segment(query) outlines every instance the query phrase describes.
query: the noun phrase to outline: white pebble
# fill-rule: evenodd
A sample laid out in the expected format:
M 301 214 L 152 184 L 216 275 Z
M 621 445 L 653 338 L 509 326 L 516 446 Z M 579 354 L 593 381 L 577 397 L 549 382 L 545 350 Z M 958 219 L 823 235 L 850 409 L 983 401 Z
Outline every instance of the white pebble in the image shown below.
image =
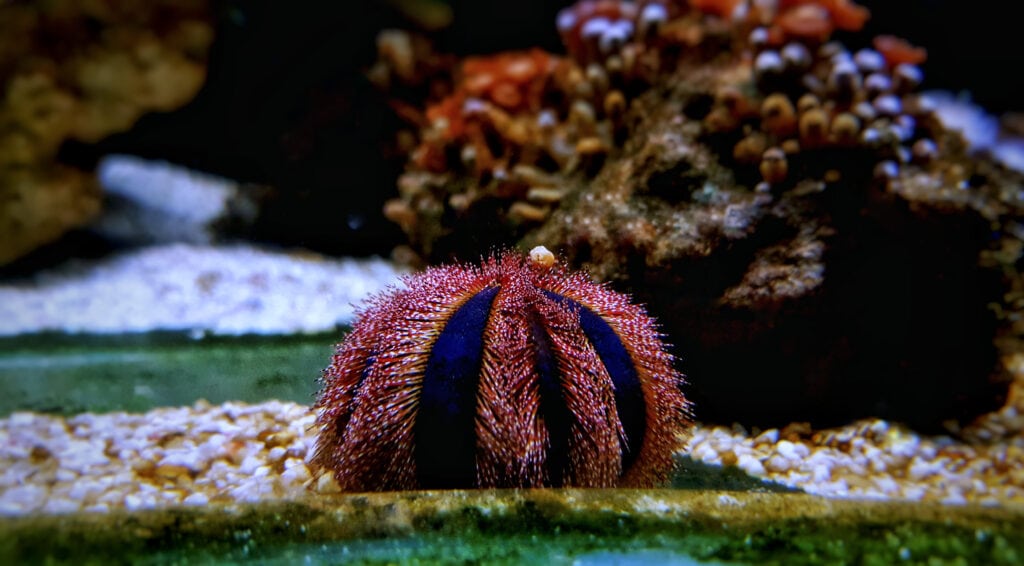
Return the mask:
M 45 501 L 48 495 L 48 491 L 45 487 L 38 485 L 28 484 L 11 488 L 0 494 L 0 512 L 7 514 L 14 512 L 19 512 L 33 511 L 39 508 Z
M 776 445 L 776 452 L 781 456 L 790 460 L 800 460 L 809 455 L 809 450 L 807 446 L 801 443 L 795 443 L 785 440 L 783 440 Z
M 736 465 L 750 475 L 759 476 L 764 475 L 766 471 L 764 466 L 758 458 L 748 454 L 739 455 Z
M 754 444 L 771 444 L 773 445 L 778 442 L 779 438 L 779 430 L 774 428 L 765 431 L 758 435 L 754 440 Z
M 793 468 L 794 464 L 788 459 L 779 455 L 774 455 L 765 462 L 765 467 L 770 471 L 778 473 L 785 472 Z
M 80 510 L 80 502 L 64 498 L 49 498 L 42 507 L 42 512 L 46 513 L 57 514 L 72 513 Z
M 200 492 L 196 492 L 191 494 L 187 496 L 182 500 L 182 504 L 192 506 L 201 506 L 209 504 L 209 498 L 205 494 Z

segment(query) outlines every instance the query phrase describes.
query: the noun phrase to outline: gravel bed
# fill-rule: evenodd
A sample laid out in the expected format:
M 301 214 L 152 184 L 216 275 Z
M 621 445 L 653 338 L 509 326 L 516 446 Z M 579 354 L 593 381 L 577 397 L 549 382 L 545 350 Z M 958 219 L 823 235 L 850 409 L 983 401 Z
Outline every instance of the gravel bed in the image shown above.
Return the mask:
M 305 461 L 314 439 L 310 429 L 315 419 L 309 408 L 298 404 L 272 401 L 256 405 L 227 403 L 215 407 L 201 401 L 190 407 L 156 409 L 144 414 L 83 414 L 68 418 L 21 412 L 0 421 L 0 514 L 49 513 L 147 509 L 177 505 L 203 505 L 213 502 L 251 502 L 303 496 L 311 476 Z
M 27 281 L 0 283 L 0 336 L 46 331 L 81 333 L 118 333 L 163 330 L 180 330 L 230 335 L 310 333 L 330 331 L 353 320 L 354 304 L 396 282 L 399 271 L 387 260 L 328 259 L 311 253 L 293 254 L 267 251 L 246 245 L 217 247 L 174 244 L 146 248 L 95 262 L 78 262 L 39 274 Z
M 307 465 L 314 439 L 314 415 L 308 406 L 276 401 L 257 404 L 226 403 L 215 407 L 201 401 L 190 407 L 156 409 L 144 414 L 83 414 L 68 418 L 23 412 L 0 420 L 0 515 L 148 509 L 179 505 L 205 505 L 209 503 L 241 503 L 297 498 L 338 489 L 328 476 L 317 477 Z M 991 504 L 1024 503 L 1024 439 L 1021 435 L 975 444 L 947 437 L 925 437 L 878 419 L 815 433 L 797 425 L 750 434 L 740 428 L 697 426 L 684 451 L 696 460 L 715 465 L 735 465 L 754 475 L 828 497 L 841 497 Z
M 300 498 L 337 489 L 328 476 L 317 477 L 307 464 L 314 438 L 314 415 L 308 406 L 279 401 L 214 405 L 199 400 L 193 406 L 155 409 L 143 414 L 80 414 L 69 418 L 20 411 L 0 420 L 0 514 L 98 512 Z M 176 329 L 223 334 L 320 332 L 351 320 L 356 302 L 396 281 L 397 271 L 385 260 L 330 260 L 312 255 L 269 252 L 250 247 L 215 247 L 171 245 L 149 248 L 99 262 L 83 263 L 41 274 L 29 281 L 0 284 L 0 336 L 48 330 L 71 332 L 123 332 Z M 1004 363 L 1017 376 L 1005 406 L 950 436 L 924 436 L 883 420 L 867 420 L 836 429 L 815 431 L 798 423 L 780 430 L 746 430 L 741 427 L 696 426 L 683 451 L 693 459 L 712 465 L 735 465 L 750 474 L 828 497 L 936 501 L 952 504 L 1024 504 L 1024 354 L 1009 356 Z

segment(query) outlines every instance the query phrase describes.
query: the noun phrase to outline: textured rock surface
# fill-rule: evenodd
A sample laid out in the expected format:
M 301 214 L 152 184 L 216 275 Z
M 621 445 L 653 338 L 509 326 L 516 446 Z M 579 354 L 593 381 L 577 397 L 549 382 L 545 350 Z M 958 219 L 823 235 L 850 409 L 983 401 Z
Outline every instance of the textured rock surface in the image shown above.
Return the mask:
M 746 493 L 717 491 L 545 490 L 490 491 L 363 494 L 254 506 L 208 506 L 147 512 L 25 517 L 0 523 L 0 557 L 9 563 L 86 562 L 206 562 L 333 563 L 343 556 L 346 563 L 550 563 L 625 564 L 761 563 L 816 564 L 824 562 L 1018 564 L 1021 556 L 1021 510 L 855 501 L 830 501 L 801 494 Z
M 785 7 L 768 27 L 745 27 L 692 11 L 666 15 L 655 41 L 639 32 L 596 56 L 576 18 L 591 18 L 581 2 L 563 30 L 571 60 L 553 58 L 541 97 L 529 81 L 510 99 L 472 89 L 483 79 L 467 59 L 451 96 L 428 107 L 420 142 L 399 185 L 402 198 L 384 211 L 408 233 L 413 251 L 428 262 L 475 257 L 496 245 L 547 246 L 647 303 L 677 348 L 702 420 L 772 427 L 801 420 L 828 426 L 871 415 L 901 421 L 921 430 L 936 430 L 1003 406 L 1009 381 L 999 355 L 1013 352 L 1018 334 L 1017 263 L 1020 256 L 1021 176 L 992 162 L 970 158 L 961 137 L 948 131 L 913 89 L 920 83 L 920 50 L 892 50 L 883 39 L 859 51 L 784 30 Z M 491 57 L 485 77 L 520 77 Z M 622 3 L 614 3 L 618 22 L 635 21 Z M 857 11 L 849 2 L 836 8 Z
M 1006 384 L 993 339 L 1008 328 L 990 305 L 1002 303 L 1008 282 L 1002 277 L 1016 257 L 998 251 L 1017 247 L 1012 219 L 1020 210 L 1016 192 L 1021 178 L 987 163 L 968 161 L 952 135 L 943 142 L 951 150 L 944 165 L 931 168 L 903 168 L 896 179 L 874 179 L 869 156 L 851 152 L 805 152 L 790 170 L 834 168 L 842 175 L 832 183 L 811 175 L 779 190 L 756 192 L 717 158 L 714 145 L 702 142 L 699 125 L 685 113 L 703 99 L 698 72 L 682 72 L 674 91 L 650 93 L 639 100 L 634 137 L 591 183 L 578 182 L 558 212 L 524 239 L 525 247 L 543 242 L 595 274 L 635 293 L 658 317 L 682 356 L 702 420 L 778 426 L 797 419 L 832 425 L 870 414 L 905 421 L 916 427 L 934 428 L 946 419 L 965 420 L 1000 405 Z M 958 186 L 956 178 L 969 179 L 971 186 Z
M 212 35 L 206 1 L 145 3 L 111 2 L 80 5 L 71 2 L 39 3 L 6 3 L 0 7 L 0 109 L 0 265 L 9 262 L 89 221 L 100 209 L 100 194 L 91 175 L 58 161 L 58 152 L 63 142 L 70 139 L 92 143 L 112 133 L 128 129 L 144 112 L 171 110 L 185 103 L 197 92 L 205 76 L 205 57 Z

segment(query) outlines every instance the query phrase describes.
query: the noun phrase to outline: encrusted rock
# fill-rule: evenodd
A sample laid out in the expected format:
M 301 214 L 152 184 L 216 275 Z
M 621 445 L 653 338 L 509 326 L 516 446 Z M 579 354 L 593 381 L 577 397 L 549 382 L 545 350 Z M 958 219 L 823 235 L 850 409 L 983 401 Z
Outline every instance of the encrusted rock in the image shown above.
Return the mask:
M 427 262 L 475 257 L 492 244 L 543 245 L 648 303 L 677 348 L 702 420 L 778 426 L 798 420 L 831 426 L 866 416 L 888 417 L 925 430 L 946 427 L 1002 406 L 1009 380 L 999 356 L 1015 345 L 1021 301 L 1014 303 L 1021 236 L 1021 175 L 968 155 L 962 138 L 946 129 L 916 92 L 925 51 L 887 36 L 858 51 L 829 40 L 833 30 L 859 30 L 869 14 L 854 2 L 756 3 L 747 14 L 728 2 L 705 2 L 658 12 L 655 23 L 616 2 L 580 3 L 559 15 L 558 26 L 570 55 L 551 67 L 551 80 L 532 90 L 534 106 L 507 108 L 498 121 L 487 102 L 450 106 L 454 116 L 488 117 L 470 153 L 442 142 L 433 130 L 453 124 L 443 120 L 423 129 L 403 184 L 401 220 L 413 247 Z M 562 197 L 540 204 L 535 191 L 506 172 L 524 164 L 545 171 Z M 520 140 L 504 125 L 519 120 L 539 128 Z M 601 97 L 609 87 L 623 93 L 623 101 L 607 106 Z M 486 173 L 480 171 L 482 148 L 492 152 Z M 472 73 L 465 73 L 458 84 L 473 83 Z

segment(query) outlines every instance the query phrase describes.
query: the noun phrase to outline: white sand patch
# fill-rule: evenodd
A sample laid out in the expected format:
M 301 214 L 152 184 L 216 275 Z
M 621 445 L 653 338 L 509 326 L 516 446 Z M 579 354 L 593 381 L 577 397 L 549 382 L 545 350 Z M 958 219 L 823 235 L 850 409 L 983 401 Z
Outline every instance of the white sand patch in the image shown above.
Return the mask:
M 179 330 L 231 335 L 251 333 L 311 333 L 328 331 L 353 320 L 355 307 L 369 295 L 397 282 L 399 272 L 390 262 L 380 259 L 331 259 L 307 253 L 301 255 L 266 251 L 246 245 L 213 247 L 177 244 L 147 248 L 95 262 L 79 262 L 39 274 L 28 281 L 0 283 L 0 336 L 43 331 L 60 331 L 76 333 L 112 333 L 163 330 Z

